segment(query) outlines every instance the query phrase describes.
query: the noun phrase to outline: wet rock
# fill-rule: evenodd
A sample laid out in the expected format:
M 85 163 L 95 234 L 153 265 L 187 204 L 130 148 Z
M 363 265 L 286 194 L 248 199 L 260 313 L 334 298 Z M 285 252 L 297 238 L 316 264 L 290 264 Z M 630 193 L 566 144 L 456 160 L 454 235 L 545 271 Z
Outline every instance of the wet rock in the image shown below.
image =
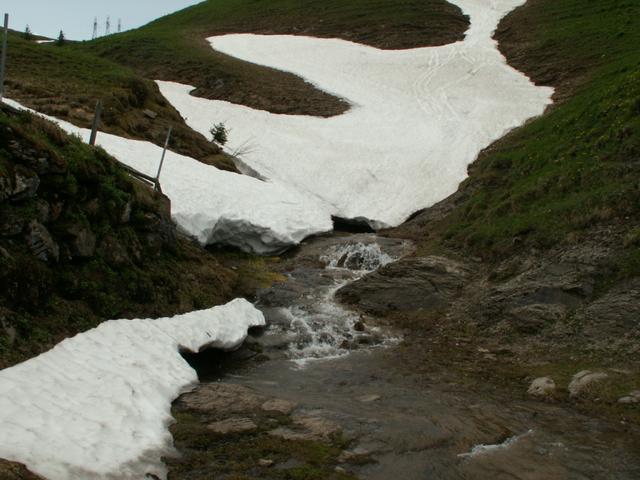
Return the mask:
M 530 385 L 527 392 L 529 395 L 537 397 L 548 397 L 552 395 L 556 390 L 556 385 L 553 379 L 549 377 L 540 377 L 533 380 Z
M 327 438 L 341 431 L 341 429 L 338 425 L 331 421 L 320 417 L 301 415 L 293 416 L 294 423 L 303 427 L 306 429 L 315 437 Z
M 180 402 L 189 409 L 202 412 L 213 412 L 220 415 L 238 413 L 242 413 L 260 408 L 262 404 L 266 402 L 266 398 L 243 386 L 224 383 L 203 384 L 196 391 L 184 395 L 180 398 Z
M 326 440 L 332 435 L 339 433 L 341 430 L 339 426 L 328 420 L 319 417 L 302 415 L 293 416 L 294 425 L 300 427 L 299 431 L 292 428 L 280 427 L 269 432 L 270 435 L 286 440 L 295 441 Z
M 344 287 L 337 292 L 337 298 L 344 303 L 357 305 L 365 311 L 378 315 L 393 311 L 422 310 L 432 310 L 445 308 L 451 303 L 469 279 L 469 270 L 461 263 L 442 257 L 431 256 L 404 259 L 381 268 L 380 270 Z
M 608 374 L 601 372 L 593 372 L 588 370 L 584 370 L 574 375 L 568 387 L 571 397 L 576 397 L 581 395 L 596 383 L 608 378 Z
M 215 433 L 221 434 L 238 433 L 252 431 L 257 429 L 257 425 L 249 418 L 232 418 L 212 423 L 207 425 L 207 429 Z
M 276 412 L 288 415 L 296 409 L 297 404 L 286 400 L 278 399 L 271 399 L 264 403 L 261 407 L 263 411 L 268 412 Z
M 354 325 L 354 330 L 358 332 L 363 332 L 367 329 L 366 328 L 365 324 L 361 321 L 357 321 Z
M 43 261 L 59 261 L 60 251 L 58 244 L 53 239 L 44 225 L 36 221 L 31 221 L 28 226 L 25 239 L 33 254 L 39 259 Z

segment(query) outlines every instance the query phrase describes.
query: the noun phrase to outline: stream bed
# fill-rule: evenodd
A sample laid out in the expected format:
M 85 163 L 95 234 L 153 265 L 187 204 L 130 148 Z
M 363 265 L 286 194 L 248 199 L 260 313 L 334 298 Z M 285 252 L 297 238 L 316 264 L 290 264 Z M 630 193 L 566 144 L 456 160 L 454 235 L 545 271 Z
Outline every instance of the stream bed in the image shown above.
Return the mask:
M 640 434 L 634 426 L 614 424 L 584 416 L 561 406 L 535 401 L 514 400 L 499 392 L 489 395 L 475 393 L 456 383 L 433 381 L 422 373 L 403 370 L 395 353 L 402 343 L 402 334 L 377 326 L 372 321 L 335 303 L 333 295 L 341 286 L 409 253 L 413 246 L 407 242 L 364 234 L 321 237 L 308 241 L 285 260 L 288 280 L 260 293 L 257 305 L 265 314 L 269 326 L 261 332 L 254 332 L 247 340 L 247 347 L 235 356 L 241 358 L 249 352 L 260 351 L 261 361 L 246 361 L 225 370 L 199 368 L 200 379 L 205 384 L 220 381 L 249 388 L 261 395 L 275 396 L 338 425 L 350 444 L 350 451 L 366 456 L 368 461 L 348 464 L 348 472 L 361 479 L 386 480 L 398 475 L 405 480 L 440 479 L 640 479 Z

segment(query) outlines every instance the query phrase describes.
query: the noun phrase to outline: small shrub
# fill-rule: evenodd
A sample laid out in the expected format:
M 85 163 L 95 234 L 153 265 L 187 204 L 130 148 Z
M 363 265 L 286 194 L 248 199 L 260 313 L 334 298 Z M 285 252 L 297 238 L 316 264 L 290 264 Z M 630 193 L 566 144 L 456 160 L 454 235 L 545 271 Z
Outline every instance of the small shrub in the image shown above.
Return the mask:
M 213 137 L 213 141 L 221 145 L 225 145 L 228 140 L 228 134 L 229 132 L 224 123 L 221 122 L 213 126 L 210 130 L 210 132 Z

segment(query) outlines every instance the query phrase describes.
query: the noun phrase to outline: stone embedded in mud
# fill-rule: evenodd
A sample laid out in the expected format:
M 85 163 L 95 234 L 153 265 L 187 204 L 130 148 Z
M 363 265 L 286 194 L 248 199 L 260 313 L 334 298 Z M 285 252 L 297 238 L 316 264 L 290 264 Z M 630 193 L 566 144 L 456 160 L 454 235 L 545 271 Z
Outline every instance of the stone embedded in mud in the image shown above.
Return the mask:
M 547 397 L 553 394 L 556 389 L 556 385 L 553 379 L 549 377 L 540 377 L 533 380 L 530 385 L 528 389 L 528 394 L 533 396 L 540 397 Z
M 212 423 L 207 425 L 207 429 L 215 433 L 224 434 L 246 432 L 256 430 L 257 426 L 250 418 L 231 418 Z
M 245 386 L 223 383 L 203 384 L 196 390 L 181 397 L 180 401 L 189 409 L 202 412 L 214 412 L 220 415 L 232 413 L 242 413 L 257 409 L 266 401 L 266 398 L 257 394 Z
M 297 404 L 286 400 L 278 399 L 271 399 L 264 403 L 261 407 L 263 411 L 268 412 L 276 412 L 281 413 L 285 415 L 289 415 L 297 406 Z
M 596 383 L 608 378 L 608 374 L 601 372 L 592 372 L 588 370 L 584 370 L 574 375 L 568 387 L 571 397 L 577 397 L 584 393 Z
M 261 459 L 257 462 L 259 466 L 267 468 L 271 467 L 276 463 L 272 460 L 270 459 Z
M 339 433 L 341 429 L 338 425 L 331 421 L 320 417 L 303 415 L 296 415 L 292 417 L 295 426 L 302 428 L 299 431 L 292 428 L 280 427 L 269 432 L 269 435 L 277 437 L 285 440 L 298 441 L 325 440 L 335 434 Z

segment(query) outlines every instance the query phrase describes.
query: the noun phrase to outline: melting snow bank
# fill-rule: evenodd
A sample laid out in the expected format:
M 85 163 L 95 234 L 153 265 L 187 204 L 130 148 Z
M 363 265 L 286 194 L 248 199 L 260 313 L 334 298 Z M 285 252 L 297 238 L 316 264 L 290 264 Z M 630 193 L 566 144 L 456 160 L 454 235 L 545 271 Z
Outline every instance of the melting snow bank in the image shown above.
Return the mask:
M 458 457 L 463 458 L 470 458 L 485 454 L 492 453 L 496 451 L 507 449 L 512 446 L 516 443 L 523 438 L 533 434 L 533 430 L 529 430 L 522 434 L 510 437 L 501 444 L 484 445 L 484 444 L 474 446 L 471 451 L 467 453 L 459 454 Z
M 171 199 L 172 217 L 182 231 L 195 238 L 203 245 L 224 244 L 238 247 L 245 251 L 266 254 L 278 253 L 298 243 L 308 236 L 331 231 L 333 227 L 329 208 L 320 201 L 302 194 L 278 181 L 263 181 L 250 177 L 220 170 L 174 152 L 167 152 L 161 176 L 162 191 Z M 162 152 L 161 148 L 149 142 L 132 140 L 100 132 L 96 143 L 123 163 L 152 177 L 156 176 Z M 56 123 L 67 132 L 88 140 L 90 131 L 61 120 L 40 115 Z M 16 102 L 4 99 L 6 103 L 18 108 L 36 113 Z
M 179 354 L 179 350 L 198 351 L 208 347 L 230 350 L 244 342 L 248 328 L 266 324 L 263 315 L 248 302 L 240 299 L 220 307 L 157 320 L 117 320 L 106 322 L 94 329 L 64 341 L 48 352 L 14 367 L 0 372 L 0 457 L 25 464 L 33 471 L 51 480 L 126 479 L 139 480 L 150 474 L 165 478 L 166 472 L 160 456 L 172 453 L 172 439 L 167 427 L 172 423 L 171 402 L 198 381 L 196 373 Z
M 296 74 L 323 90 L 350 101 L 352 108 L 346 114 L 331 118 L 279 115 L 221 101 L 215 101 L 191 96 L 192 87 L 169 82 L 157 82 L 163 94 L 181 113 L 191 127 L 207 136 L 213 123 L 224 121 L 232 132 L 228 144 L 231 150 L 245 150 L 242 161 L 262 178 L 277 180 L 325 201 L 335 217 L 349 219 L 364 218 L 374 229 L 400 224 L 416 211 L 432 205 L 453 193 L 467 176 L 467 168 L 484 148 L 530 118 L 541 114 L 550 103 L 553 89 L 536 87 L 526 76 L 507 65 L 492 36 L 501 18 L 525 0 L 450 0 L 470 16 L 471 26 L 464 41 L 445 46 L 397 51 L 386 51 L 337 39 L 322 39 L 296 36 L 236 34 L 209 38 L 213 49 L 240 59 Z

